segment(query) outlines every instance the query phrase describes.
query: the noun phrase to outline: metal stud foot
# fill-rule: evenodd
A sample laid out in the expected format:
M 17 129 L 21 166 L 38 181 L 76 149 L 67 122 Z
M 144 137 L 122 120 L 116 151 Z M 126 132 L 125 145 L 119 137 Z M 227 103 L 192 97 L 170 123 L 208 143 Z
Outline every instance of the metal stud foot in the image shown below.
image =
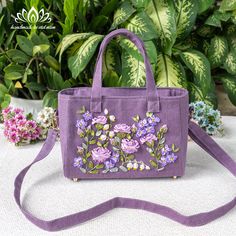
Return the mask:
M 71 179 L 75 182 L 79 182 L 79 180 L 80 179 L 76 178 Z
M 171 177 L 174 179 L 175 179 L 179 178 L 176 176 Z

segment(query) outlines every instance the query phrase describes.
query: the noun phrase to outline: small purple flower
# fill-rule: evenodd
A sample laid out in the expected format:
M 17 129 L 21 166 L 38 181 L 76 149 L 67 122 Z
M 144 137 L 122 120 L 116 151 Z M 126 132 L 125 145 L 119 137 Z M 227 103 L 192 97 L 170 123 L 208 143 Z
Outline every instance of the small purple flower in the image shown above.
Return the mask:
M 148 123 L 151 125 L 155 125 L 153 126 L 158 125 L 156 124 L 160 122 L 160 118 L 156 116 L 152 115 L 152 116 L 148 118 Z
M 144 119 L 138 122 L 138 126 L 139 128 L 143 128 L 147 126 L 148 124 L 148 122 L 146 118 L 144 118 Z
M 113 152 L 112 155 L 111 160 L 115 163 L 119 162 L 119 153 L 117 152 Z
M 178 157 L 173 153 L 172 153 L 168 155 L 167 154 L 166 159 L 167 163 L 174 163 L 177 159 Z
M 83 119 L 79 120 L 77 120 L 77 122 L 76 127 L 81 129 L 84 130 L 86 128 L 87 124 L 87 122 Z
M 137 140 L 133 140 L 133 139 L 130 140 L 126 139 L 122 139 L 121 144 L 121 148 L 125 153 L 129 154 L 137 152 L 139 147 L 140 147 L 140 146 Z
M 138 129 L 136 134 L 136 138 L 137 137 L 139 138 L 143 136 L 147 133 L 146 129 Z
M 155 133 L 155 128 L 153 126 L 149 126 L 147 127 L 146 128 L 146 132 L 149 133 L 153 133 L 151 134 Z
M 159 161 L 159 162 L 163 168 L 165 166 L 168 164 L 166 158 L 163 156 L 162 156 Z
M 111 154 L 111 150 L 110 152 L 107 148 L 100 147 L 96 147 L 98 148 L 94 148 L 92 151 L 92 159 L 97 162 L 100 163 L 104 162 L 105 161 L 110 158 Z
M 105 116 L 99 116 L 92 119 L 92 124 L 102 124 L 103 125 L 107 123 L 107 117 Z
M 104 162 L 105 166 L 106 169 L 110 169 L 114 167 L 115 166 L 115 162 L 111 160 L 106 161 Z
M 94 119 L 93 118 L 92 113 L 91 113 L 88 111 L 86 111 L 83 115 L 84 120 L 87 121 Z
M 74 167 L 81 167 L 83 165 L 83 161 L 81 157 L 76 157 L 78 158 L 74 158 L 74 165 L 73 163 Z
M 164 148 L 161 149 L 161 153 L 163 156 L 167 154 L 171 151 L 173 150 L 166 144 Z
M 119 133 L 130 133 L 131 131 L 131 127 L 125 124 L 117 124 L 116 126 L 115 124 L 114 131 L 114 132 Z
M 149 134 L 145 135 L 147 136 L 141 137 L 140 142 L 143 144 L 146 142 L 152 143 L 150 142 L 157 140 L 157 137 L 154 135 L 150 133 Z

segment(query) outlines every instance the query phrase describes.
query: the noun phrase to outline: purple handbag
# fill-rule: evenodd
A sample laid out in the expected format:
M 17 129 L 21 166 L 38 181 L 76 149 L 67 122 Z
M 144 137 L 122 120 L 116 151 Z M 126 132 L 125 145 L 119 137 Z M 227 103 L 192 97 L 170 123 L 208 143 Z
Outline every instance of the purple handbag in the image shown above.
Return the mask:
M 189 134 L 194 141 L 236 176 L 236 163 L 200 128 L 195 124 L 189 121 L 188 100 L 188 91 L 180 88 L 156 88 L 152 70 L 143 43 L 137 36 L 125 29 L 120 29 L 112 32 L 106 36 L 101 44 L 95 69 L 92 89 L 83 87 L 63 90 L 59 95 L 59 121 L 64 173 L 65 177 L 75 180 L 81 179 L 142 178 L 176 177 L 184 174 L 186 159 L 187 139 Z M 124 198 L 119 197 L 111 199 L 88 210 L 49 221 L 45 221 L 37 218 L 21 207 L 20 199 L 21 186 L 26 173 L 33 164 L 45 158 L 51 151 L 56 141 L 57 131 L 50 130 L 46 141 L 36 159 L 18 175 L 15 181 L 15 199 L 23 214 L 33 223 L 44 230 L 57 231 L 88 221 L 114 208 L 124 208 L 141 209 L 162 215 L 187 226 L 198 226 L 206 224 L 224 215 L 236 205 L 236 198 L 223 206 L 212 211 L 189 216 L 185 216 L 168 207 L 154 203 L 136 199 Z M 127 37 L 136 45 L 143 56 L 146 70 L 146 88 L 102 88 L 102 59 L 105 48 L 111 39 L 119 34 Z

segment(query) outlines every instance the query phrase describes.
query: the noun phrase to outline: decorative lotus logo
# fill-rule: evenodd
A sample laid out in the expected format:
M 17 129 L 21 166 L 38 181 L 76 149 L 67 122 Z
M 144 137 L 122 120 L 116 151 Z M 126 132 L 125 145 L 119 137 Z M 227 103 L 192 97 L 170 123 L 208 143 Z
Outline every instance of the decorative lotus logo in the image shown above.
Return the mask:
M 35 24 L 39 22 L 46 23 L 50 23 L 51 21 L 51 19 L 49 13 L 45 13 L 44 10 L 45 9 L 42 9 L 38 12 L 33 6 L 28 13 L 24 8 L 23 8 L 21 13 L 17 13 L 17 17 L 14 17 L 16 23 L 27 22 L 31 24 Z

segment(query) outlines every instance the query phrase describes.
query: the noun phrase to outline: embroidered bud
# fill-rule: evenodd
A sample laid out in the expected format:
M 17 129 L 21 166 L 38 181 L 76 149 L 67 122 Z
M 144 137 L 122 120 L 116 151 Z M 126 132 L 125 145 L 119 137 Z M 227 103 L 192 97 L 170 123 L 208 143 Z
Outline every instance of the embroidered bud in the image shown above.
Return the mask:
M 115 116 L 114 115 L 110 115 L 109 117 L 110 121 L 114 122 L 115 120 Z
M 145 165 L 143 164 L 141 164 L 140 167 L 140 171 L 144 170 L 145 169 Z
M 127 169 L 130 170 L 133 168 L 133 165 L 130 161 L 127 165 Z
M 148 166 L 145 167 L 146 170 L 150 170 L 150 167 Z
M 108 130 L 110 126 L 108 125 L 110 124 L 106 124 L 105 126 L 104 124 L 103 130 Z
M 112 138 L 116 135 L 115 134 L 114 131 L 110 131 L 109 133 L 109 137 Z
M 108 115 L 108 109 L 105 108 L 104 110 L 104 114 L 107 115 Z
M 137 170 L 139 166 L 138 163 L 134 163 L 133 166 L 133 170 Z
M 100 136 L 100 138 L 103 142 L 104 141 L 107 139 L 107 136 L 103 134 L 103 135 Z

